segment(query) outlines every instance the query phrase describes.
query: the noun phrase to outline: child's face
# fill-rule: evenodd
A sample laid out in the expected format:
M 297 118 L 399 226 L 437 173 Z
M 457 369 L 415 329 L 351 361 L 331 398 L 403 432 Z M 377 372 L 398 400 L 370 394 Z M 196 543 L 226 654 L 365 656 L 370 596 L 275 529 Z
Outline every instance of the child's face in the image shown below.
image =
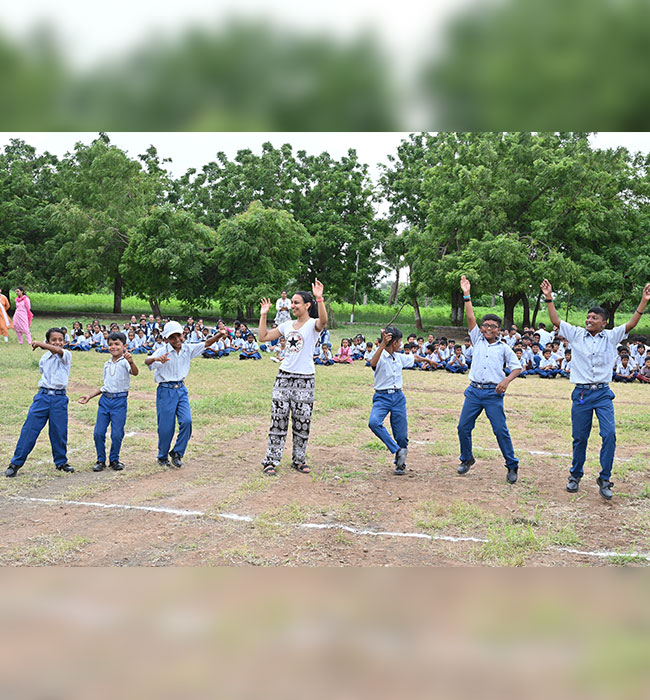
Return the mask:
M 516 355 L 518 359 L 521 359 L 523 353 L 521 349 L 517 349 L 515 352 Z
M 50 334 L 49 342 L 47 341 L 49 344 L 58 347 L 63 347 L 65 342 L 64 335 L 58 332 L 54 332 Z
M 109 353 L 114 357 L 120 358 L 124 353 L 125 347 L 121 340 L 117 339 L 110 339 L 108 342 Z
M 650 368 L 650 357 L 647 357 L 644 364 L 646 368 Z
M 544 356 L 547 360 L 550 356 L 551 354 L 551 352 L 549 349 L 545 349 L 543 353 Z
M 136 316 L 132 316 L 131 319 L 131 323 L 136 323 L 137 321 Z
M 627 366 L 629 359 L 630 358 L 626 355 L 624 355 L 621 357 L 621 361 L 623 366 Z
M 605 327 L 607 322 L 601 315 L 591 312 L 587 314 L 585 322 L 585 326 L 587 331 L 593 334 L 601 332 Z
M 238 330 L 236 330 L 235 333 L 235 337 L 237 338 L 241 338 L 241 332 Z
M 454 348 L 454 351 L 456 356 L 460 356 L 461 354 L 461 350 L 462 350 L 460 346 L 458 346 Z
M 167 341 L 172 347 L 174 350 L 178 350 L 182 347 L 183 343 L 183 337 L 181 333 L 175 333 L 170 335 Z
M 402 345 L 402 340 L 403 339 L 399 338 L 398 339 L 392 340 L 390 344 L 388 345 L 386 349 L 390 352 L 398 352 L 400 349 Z
M 496 340 L 500 333 L 500 326 L 497 321 L 491 320 L 487 320 L 481 324 L 480 329 L 482 334 L 488 342 L 492 342 Z
M 144 332 L 143 330 L 139 330 L 138 334 L 140 338 L 141 337 L 144 337 Z
M 342 342 L 342 347 L 346 348 L 350 345 L 349 344 L 347 339 L 343 339 Z
M 135 335 L 133 331 L 129 331 L 128 336 L 128 337 L 130 340 L 134 339 Z

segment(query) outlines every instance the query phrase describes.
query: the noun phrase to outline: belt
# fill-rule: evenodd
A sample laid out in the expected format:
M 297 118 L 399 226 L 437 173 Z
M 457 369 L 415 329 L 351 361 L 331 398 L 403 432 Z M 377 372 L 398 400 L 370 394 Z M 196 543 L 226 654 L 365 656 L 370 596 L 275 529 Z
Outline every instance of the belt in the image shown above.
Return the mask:
M 470 385 L 475 388 L 484 389 L 492 389 L 496 388 L 497 384 L 495 383 L 481 383 L 473 381 L 470 381 Z
M 108 392 L 102 392 L 102 394 L 108 398 L 118 398 L 127 397 L 129 392 L 125 391 L 126 392 L 118 392 L 114 393 Z
M 375 390 L 377 394 L 378 393 L 394 394 L 395 393 L 401 392 L 402 390 L 398 388 L 393 388 L 391 389 L 387 389 Z
M 160 382 L 159 385 L 164 387 L 176 389 L 182 388 L 184 385 L 184 380 L 181 380 L 177 382 Z
M 42 387 L 40 387 L 38 391 L 45 394 L 52 395 L 65 395 L 67 390 L 63 389 L 54 389 Z
M 576 388 L 592 390 L 607 388 L 608 388 L 608 383 L 599 383 L 595 384 L 576 384 L 575 386 Z

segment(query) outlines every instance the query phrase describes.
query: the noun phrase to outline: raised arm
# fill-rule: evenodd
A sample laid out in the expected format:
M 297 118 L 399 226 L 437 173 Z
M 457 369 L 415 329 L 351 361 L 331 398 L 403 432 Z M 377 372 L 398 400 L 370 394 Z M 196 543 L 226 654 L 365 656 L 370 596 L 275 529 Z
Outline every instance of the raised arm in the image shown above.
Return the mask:
M 267 315 L 271 305 L 271 300 L 267 298 L 263 298 L 261 301 L 260 318 L 258 329 L 258 338 L 259 342 L 263 342 L 267 340 L 273 340 L 278 338 L 282 335 L 278 327 L 270 330 L 267 329 Z
M 540 286 L 543 293 L 544 293 L 548 309 L 549 317 L 552 324 L 559 327 L 561 323 L 561 320 L 554 306 L 551 283 L 546 279 L 544 279 Z
M 470 331 L 477 325 L 472 305 L 470 292 L 471 286 L 469 281 L 464 274 L 461 277 L 460 284 L 463 295 L 466 316 L 468 321 L 468 328 Z
M 625 327 L 626 333 L 629 333 L 638 323 L 650 299 L 650 283 L 645 285 L 640 302 L 631 319 L 627 323 Z
M 370 361 L 370 367 L 374 370 L 382 354 L 386 347 L 392 340 L 392 334 L 386 334 L 382 329 L 382 340 Z
M 322 331 L 327 326 L 328 316 L 323 297 L 323 284 L 315 277 L 315 281 L 312 285 L 312 291 L 317 303 L 319 316 L 315 326 L 318 331 Z
M 58 355 L 63 356 L 64 348 L 50 344 L 46 342 L 38 341 L 32 341 L 32 349 L 40 348 L 51 352 Z

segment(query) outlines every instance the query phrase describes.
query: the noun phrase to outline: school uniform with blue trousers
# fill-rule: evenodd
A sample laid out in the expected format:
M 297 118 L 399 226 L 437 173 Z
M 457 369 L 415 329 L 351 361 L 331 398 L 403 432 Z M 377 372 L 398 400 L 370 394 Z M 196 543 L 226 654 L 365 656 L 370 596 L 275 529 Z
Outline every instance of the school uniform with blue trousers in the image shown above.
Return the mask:
M 181 457 L 184 455 L 192 432 L 192 420 L 187 389 L 184 382 L 189 370 L 191 360 L 205 352 L 205 342 L 189 344 L 185 342 L 177 353 L 169 343 L 152 354 L 154 358 L 168 353 L 168 359 L 166 363 L 154 362 L 148 368 L 154 371 L 154 378 L 157 384 L 156 403 L 158 434 L 158 459 L 166 460 L 169 456 L 171 443 L 174 435 L 176 420 L 178 421 L 178 434 L 172 451 Z
M 384 443 L 391 453 L 396 454 L 402 448 L 408 448 L 408 426 L 406 408 L 406 398 L 402 390 L 403 383 L 402 370 L 411 368 L 414 364 L 414 354 L 396 353 L 391 354 L 384 350 L 381 355 L 374 370 L 374 388 L 373 405 L 369 420 L 369 429 Z M 391 436 L 383 423 L 388 414 L 390 414 L 390 424 L 393 435 Z
M 131 368 L 128 362 L 123 356 L 115 362 L 111 359 L 105 363 L 104 367 L 102 392 L 99 401 L 96 422 L 93 436 L 97 454 L 97 462 L 103 464 L 106 460 L 106 434 L 109 423 L 111 426 L 111 446 L 109 456 L 109 462 L 114 469 L 119 463 L 119 458 L 127 413 L 127 402 L 130 386 Z
M 49 421 L 49 436 L 54 462 L 57 469 L 63 471 L 75 471 L 67 463 L 68 399 L 66 392 L 71 364 L 71 351 L 63 349 L 62 355 L 46 351 L 38 362 L 41 375 L 38 392 L 34 397 L 19 437 L 11 463 L 6 475 L 14 477 L 18 468 L 22 467 L 34 447 L 37 440 L 46 423 Z
M 617 353 L 617 347 L 626 336 L 625 324 L 593 335 L 584 328 L 576 327 L 562 320 L 559 333 L 569 340 L 572 349 L 570 380 L 575 386 L 572 395 L 572 407 L 571 411 L 573 446 L 573 456 L 570 474 L 576 480 L 580 480 L 584 473 L 583 469 L 586 457 L 586 450 L 594 413 L 598 418 L 602 443 L 600 454 L 600 477 L 604 482 L 609 482 L 612 470 L 616 444 L 615 418 L 613 403 L 615 396 L 609 387 L 612 366 Z
M 511 438 L 507 426 L 504 408 L 504 393 L 495 392 L 496 386 L 505 379 L 504 364 L 511 371 L 522 368 L 513 350 L 505 343 L 498 340 L 492 343 L 488 343 L 477 324 L 469 333 L 474 348 L 469 377 L 470 383 L 464 393 L 465 399 L 457 427 L 460 445 L 460 463 L 473 462 L 472 445 L 472 433 L 478 416 L 485 410 L 505 462 L 506 468 L 517 471 L 519 463 L 515 456 Z

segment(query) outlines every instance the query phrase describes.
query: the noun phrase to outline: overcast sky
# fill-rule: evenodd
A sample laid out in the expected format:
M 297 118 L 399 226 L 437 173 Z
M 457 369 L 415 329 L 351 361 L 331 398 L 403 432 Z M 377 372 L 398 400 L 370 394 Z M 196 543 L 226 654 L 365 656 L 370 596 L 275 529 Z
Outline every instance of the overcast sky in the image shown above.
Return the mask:
M 161 132 L 109 132 L 110 141 L 135 158 L 153 144 L 161 157 L 172 157 L 172 162 L 166 166 L 173 176 L 178 177 L 191 168 L 201 169 L 203 165 L 214 159 L 217 152 L 224 151 L 229 158 L 233 158 L 239 149 L 248 148 L 259 154 L 263 142 L 269 141 L 276 147 L 289 142 L 293 147 L 294 153 L 302 149 L 313 155 L 326 151 L 334 158 L 339 159 L 350 148 L 356 148 L 360 161 L 370 165 L 371 176 L 376 180 L 379 171 L 376 165 L 381 162 L 386 163 L 388 154 L 395 154 L 400 141 L 409 137 L 408 132 Z M 11 138 L 19 138 L 36 148 L 38 152 L 48 151 L 60 157 L 73 150 L 76 142 L 89 143 L 98 136 L 96 132 L 0 132 L 0 146 L 4 147 Z M 633 151 L 650 152 L 650 132 L 601 132 L 591 138 L 593 146 L 601 148 L 624 146 Z

